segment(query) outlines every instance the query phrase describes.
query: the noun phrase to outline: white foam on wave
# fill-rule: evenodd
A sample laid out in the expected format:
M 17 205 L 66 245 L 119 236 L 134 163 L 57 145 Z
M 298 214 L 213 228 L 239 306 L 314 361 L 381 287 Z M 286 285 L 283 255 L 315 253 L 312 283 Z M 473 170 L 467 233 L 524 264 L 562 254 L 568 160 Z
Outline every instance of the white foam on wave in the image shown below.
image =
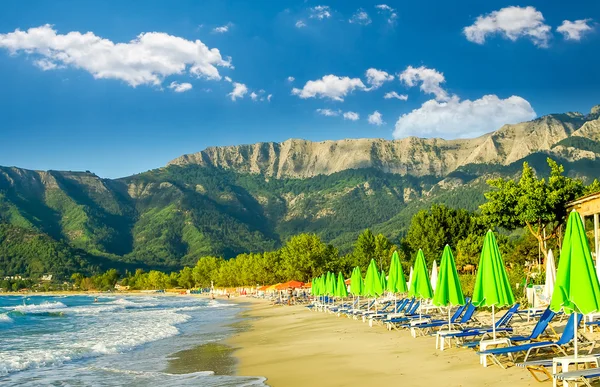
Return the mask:
M 11 317 L 6 314 L 0 314 L 0 323 L 9 323 L 13 321 Z
M 56 366 L 72 360 L 126 352 L 144 344 L 180 334 L 176 325 L 188 321 L 191 317 L 185 314 L 177 313 L 174 309 L 158 310 L 131 309 L 127 310 L 121 306 L 117 306 L 121 308 L 110 313 L 98 313 L 93 320 L 81 325 L 81 329 L 57 332 L 43 337 L 39 344 L 31 343 L 22 348 L 22 338 L 16 338 L 13 343 L 7 342 L 7 347 L 15 346 L 14 350 L 4 350 L 0 347 L 0 375 L 28 369 L 50 366 Z M 102 307 L 83 306 L 79 307 L 68 308 L 69 313 L 86 310 L 97 310 Z M 30 340 L 39 340 L 40 338 L 31 337 Z M 51 310 L 60 310 L 57 306 Z
M 56 301 L 52 302 L 45 301 L 40 304 L 35 304 L 21 305 L 15 306 L 13 310 L 23 313 L 31 313 L 31 314 L 52 312 L 56 311 L 60 309 L 65 309 L 68 307 L 61 302 Z

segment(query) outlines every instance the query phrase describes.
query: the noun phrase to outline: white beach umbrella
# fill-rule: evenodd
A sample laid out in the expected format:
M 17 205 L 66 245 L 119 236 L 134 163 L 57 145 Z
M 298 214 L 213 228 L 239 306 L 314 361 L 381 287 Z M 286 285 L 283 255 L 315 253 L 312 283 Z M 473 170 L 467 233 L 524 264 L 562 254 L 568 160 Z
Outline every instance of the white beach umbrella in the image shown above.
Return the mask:
M 407 287 L 410 288 L 410 285 L 412 281 L 413 275 L 413 267 L 410 268 L 409 279 L 407 283 Z
M 546 262 L 545 285 L 543 295 L 549 299 L 551 298 L 556 280 L 556 270 L 555 261 L 552 250 L 550 248 Z M 598 274 L 598 263 L 596 269 Z
M 430 278 L 431 284 L 434 291 L 436 290 L 437 281 L 438 277 L 438 273 L 437 264 L 435 260 L 434 260 L 432 268 L 432 270 Z

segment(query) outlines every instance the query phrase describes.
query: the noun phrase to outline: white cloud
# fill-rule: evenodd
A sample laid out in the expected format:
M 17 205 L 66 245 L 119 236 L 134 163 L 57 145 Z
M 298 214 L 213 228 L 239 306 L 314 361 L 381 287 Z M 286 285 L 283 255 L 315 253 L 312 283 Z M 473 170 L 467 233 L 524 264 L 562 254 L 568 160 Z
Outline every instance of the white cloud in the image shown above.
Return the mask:
M 421 107 L 401 116 L 395 124 L 394 138 L 401 138 L 413 135 L 421 137 L 468 138 L 480 135 L 487 132 L 495 130 L 505 124 L 517 123 L 535 118 L 536 114 L 529 102 L 518 96 L 512 96 L 506 99 L 501 99 L 494 95 L 486 95 L 474 101 L 466 100 L 461 101 L 459 97 L 455 95 L 444 101 L 428 100 Z
M 371 20 L 368 14 L 362 9 L 358 9 L 354 14 L 349 20 L 350 23 L 362 25 L 367 25 L 371 23 Z
M 578 41 L 587 33 L 591 32 L 593 28 L 587 23 L 591 22 L 591 19 L 583 19 L 579 20 L 572 22 L 568 20 L 564 20 L 562 24 L 556 29 L 559 33 L 563 34 L 565 40 L 571 40 Z
M 531 6 L 525 7 L 511 6 L 490 13 L 486 15 L 480 15 L 474 24 L 463 29 L 463 32 L 468 40 L 482 45 L 488 35 L 499 34 L 513 41 L 521 37 L 529 38 L 534 44 L 540 47 L 547 47 L 549 39 L 551 38 L 550 26 L 545 24 L 543 14 Z
M 338 116 L 342 113 L 341 112 L 340 110 L 335 111 L 330 109 L 316 109 L 316 112 L 324 116 Z
M 188 83 L 184 83 L 172 82 L 171 83 L 168 87 L 174 91 L 175 92 L 179 93 L 191 90 L 192 88 L 192 84 Z
M 408 66 L 406 70 L 400 74 L 398 76 L 400 80 L 410 87 L 416 86 L 421 81 L 420 89 L 424 92 L 434 94 L 437 100 L 442 101 L 448 99 L 448 93 L 439 85 L 445 82 L 445 78 L 443 74 L 434 69 L 427 68 L 423 66 L 416 68 Z
M 310 18 L 315 18 L 321 20 L 332 17 L 331 16 L 331 10 L 329 6 L 326 6 L 320 5 L 309 9 L 310 13 Z
M 232 82 L 232 79 L 228 76 L 224 76 L 224 80 L 230 83 Z
M 375 6 L 379 11 L 379 13 L 381 13 L 387 15 L 387 22 L 392 25 L 396 24 L 397 14 L 395 11 L 395 9 L 386 4 L 380 4 Z
M 287 81 L 291 83 L 295 81 L 295 78 L 293 76 L 289 76 L 288 78 L 287 76 Z
M 343 118 L 346 120 L 356 121 L 360 118 L 358 113 L 349 111 L 344 113 L 343 114 Z
M 388 5 L 384 4 L 379 4 L 381 5 L 376 5 L 375 8 L 382 10 L 393 11 L 395 10 Z
M 376 89 L 383 85 L 384 82 L 392 81 L 394 78 L 394 76 L 387 73 L 387 72 L 373 68 L 370 68 L 366 71 L 367 83 L 371 85 L 372 89 Z
M 391 99 L 393 98 L 405 101 L 408 100 L 408 96 L 406 95 L 401 95 L 394 91 L 390 92 L 389 92 L 384 95 L 384 99 Z
M 272 97 L 272 94 L 268 94 L 267 97 L 267 101 L 270 102 Z
M 377 111 L 376 111 L 368 116 L 368 120 L 369 124 L 380 126 L 384 124 L 385 124 L 382 117 L 383 117 L 381 113 Z
M 307 82 L 302 89 L 294 88 L 292 90 L 292 94 L 304 99 L 316 97 L 323 98 L 329 98 L 338 101 L 343 101 L 346 95 L 356 89 L 362 90 L 366 90 L 367 88 L 359 78 L 340 77 L 333 75 L 326 75 L 321 79 Z
M 247 93 L 248 89 L 246 85 L 237 82 L 233 82 L 234 89 L 231 93 L 227 94 L 231 99 L 233 101 L 234 101 L 238 98 L 242 99 Z
M 225 25 L 213 28 L 212 32 L 215 33 L 220 34 L 227 33 L 229 30 L 233 25 L 232 23 L 228 23 Z
M 75 31 L 59 35 L 50 24 L 22 31 L 18 29 L 13 32 L 0 35 L 0 48 L 5 48 L 11 53 L 25 52 L 37 59 L 42 59 L 59 66 L 72 67 L 85 70 L 98 79 L 116 79 L 121 80 L 134 87 L 140 85 L 160 85 L 165 77 L 188 72 L 192 75 L 209 79 L 221 79 L 217 67 L 231 67 L 230 59 L 224 60 L 217 48 L 210 49 L 199 40 L 192 41 L 179 37 L 159 32 L 142 33 L 127 43 L 117 43 L 97 36 L 92 32 L 82 33 Z
M 251 92 L 250 97 L 253 101 L 257 101 L 259 96 L 255 92 Z
M 296 27 L 298 28 L 302 28 L 307 26 L 305 22 L 301 20 L 298 20 L 295 24 Z
M 60 68 L 62 68 L 65 66 L 58 66 L 56 63 L 46 59 L 40 59 L 33 62 L 38 67 L 44 71 L 52 70 Z

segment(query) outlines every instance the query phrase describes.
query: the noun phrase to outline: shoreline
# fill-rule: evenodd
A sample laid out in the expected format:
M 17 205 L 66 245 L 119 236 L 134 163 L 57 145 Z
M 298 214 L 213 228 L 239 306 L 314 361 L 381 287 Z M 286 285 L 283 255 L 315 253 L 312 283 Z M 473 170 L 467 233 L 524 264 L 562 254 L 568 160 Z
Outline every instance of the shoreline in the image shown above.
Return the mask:
M 435 349 L 435 339 L 431 337 L 412 338 L 408 331 L 387 331 L 382 325 L 369 328 L 368 324 L 329 314 L 309 311 L 304 306 L 272 306 L 267 301 L 247 298 L 247 310 L 240 316 L 246 320 L 250 329 L 232 334 L 225 342 L 234 348 L 233 356 L 237 359 L 236 376 L 255 376 L 267 378 L 266 384 L 272 387 L 304 387 L 308 385 L 329 386 L 351 386 L 389 384 L 465 386 L 531 386 L 538 384 L 525 369 L 514 367 L 504 369 L 494 366 L 483 368 L 479 363 L 479 357 L 471 350 L 453 348 L 440 351 Z

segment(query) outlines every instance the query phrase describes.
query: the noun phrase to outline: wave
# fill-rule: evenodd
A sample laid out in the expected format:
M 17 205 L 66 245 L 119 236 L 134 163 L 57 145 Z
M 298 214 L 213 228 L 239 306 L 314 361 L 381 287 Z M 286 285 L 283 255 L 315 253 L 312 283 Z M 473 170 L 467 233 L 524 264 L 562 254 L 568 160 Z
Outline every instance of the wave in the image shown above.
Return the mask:
M 46 301 L 40 304 L 18 305 L 12 310 L 25 314 L 29 313 L 34 314 L 53 312 L 61 309 L 65 309 L 68 307 L 61 302 L 56 301 L 52 302 Z
M 0 323 L 9 323 L 13 321 L 11 317 L 6 314 L 0 314 Z
M 176 325 L 187 321 L 192 317 L 169 310 L 137 310 L 133 312 L 106 313 L 95 319 L 80 330 L 57 332 L 46 338 L 43 347 L 18 351 L 0 351 L 0 376 L 28 369 L 52 366 L 58 366 L 70 361 L 111 354 L 123 353 L 145 344 L 177 335 L 181 333 Z

